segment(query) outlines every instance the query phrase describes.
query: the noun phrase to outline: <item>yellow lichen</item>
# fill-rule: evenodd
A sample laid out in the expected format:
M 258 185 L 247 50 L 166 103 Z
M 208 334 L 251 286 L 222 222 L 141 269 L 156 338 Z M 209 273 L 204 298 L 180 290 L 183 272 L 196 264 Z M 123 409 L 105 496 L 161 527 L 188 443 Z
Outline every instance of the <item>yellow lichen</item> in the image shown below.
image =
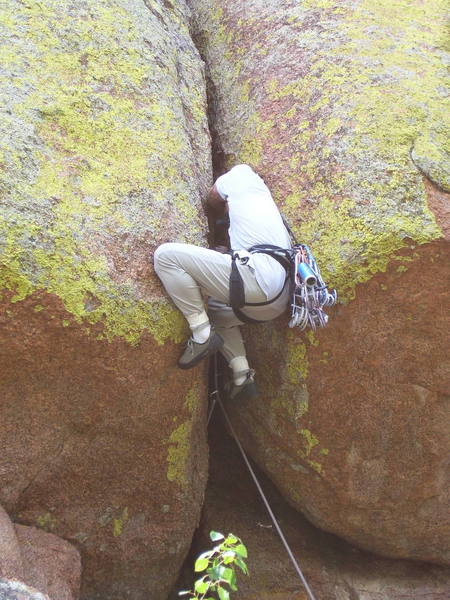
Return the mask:
M 288 331 L 287 358 L 286 368 L 289 382 L 294 385 L 295 385 L 306 379 L 308 375 L 308 367 L 307 350 L 306 346 L 303 342 L 299 342 L 293 332 Z
M 168 464 L 167 475 L 167 479 L 178 484 L 184 488 L 188 483 L 186 470 L 187 466 L 186 464 L 190 450 L 190 440 L 192 425 L 190 419 L 177 427 L 170 436 L 169 441 L 169 446 L 167 460 Z
M 199 408 L 200 391 L 198 386 L 195 386 L 189 390 L 186 396 L 185 406 L 192 416 Z
M 0 151 L 14 178 L 0 172 L 0 186 L 14 187 L 10 204 L 18 207 L 17 216 L 0 219 L 0 230 L 5 230 L 6 244 L 2 249 L 1 286 L 14 291 L 13 301 L 20 301 L 36 290 L 44 290 L 59 297 L 77 322 L 102 323 L 105 338 L 123 337 L 132 344 L 137 343 L 143 330 L 148 329 L 161 344 L 168 338 L 181 340 L 185 326 L 183 320 L 167 301 L 140 297 L 131 278 L 119 284 L 115 281 L 110 257 L 100 249 L 98 241 L 120 245 L 121 236 L 135 235 L 146 224 L 154 239 L 164 222 L 160 217 L 166 203 L 171 203 L 171 212 L 184 223 L 184 236 L 201 233 L 198 193 L 192 170 L 193 158 L 189 139 L 180 124 L 183 108 L 177 94 L 178 78 L 174 63 L 169 56 L 163 68 L 150 59 L 152 53 L 142 41 L 141 25 L 120 1 L 108 2 L 101 0 L 87 10 L 81 6 L 72 15 L 55 0 L 42 3 L 30 0 L 24 3 L 12 4 L 2 19 L 3 26 L 22 30 L 11 38 L 17 57 L 14 82 L 19 100 L 14 103 L 14 117 L 31 124 L 39 141 L 32 153 L 7 146 Z M 206 121 L 203 88 L 194 85 L 195 90 L 185 92 L 191 104 L 190 125 L 203 133 Z M 158 80 L 157 94 L 151 94 L 146 82 L 150 79 Z M 28 206 L 41 205 L 44 218 L 38 213 L 28 215 Z M 95 298 L 94 308 L 85 306 L 88 296 Z M 0 50 L 2 60 L 11 50 L 4 45 Z M 35 170 L 32 174 L 22 166 L 31 164 Z M 193 63 L 192 75 L 202 80 Z M 30 244 L 29 239 L 37 239 L 40 243 Z
M 319 441 L 315 435 L 311 433 L 311 431 L 307 429 L 302 429 L 300 433 L 303 436 L 306 448 L 305 449 L 305 455 L 308 456 L 310 455 L 313 448 L 319 444 Z
M 57 522 L 56 519 L 52 514 L 47 512 L 36 519 L 36 523 L 38 527 L 48 532 L 53 532 L 56 527 Z
M 222 77 L 219 65 L 226 74 L 225 89 L 232 86 L 256 90 L 245 105 L 228 101 L 229 94 L 219 95 L 221 127 L 228 162 L 246 161 L 276 174 L 273 188 L 274 194 L 293 224 L 297 237 L 312 246 L 326 280 L 337 288 L 342 301 L 347 302 L 354 297 L 356 285 L 385 270 L 390 259 L 412 240 L 419 245 L 443 235 L 428 207 L 422 176 L 411 160 L 411 149 L 415 161 L 443 186 L 445 178 L 445 138 L 442 117 L 450 111 L 442 90 L 445 74 L 440 51 L 444 46 L 445 0 L 433 0 L 427 5 L 401 0 L 378 2 L 364 0 L 351 7 L 325 0 L 321 2 L 302 2 L 289 9 L 288 23 L 293 29 L 288 48 L 294 47 L 297 35 L 304 63 L 301 78 L 293 65 L 291 80 L 284 70 L 283 77 L 263 80 L 264 90 L 258 80 L 247 77 L 255 57 L 243 58 L 238 75 L 222 56 L 232 54 L 241 42 L 245 44 L 246 27 L 255 27 L 246 21 L 238 28 L 227 29 L 228 22 L 222 11 L 211 20 L 229 33 L 222 38 L 221 55 L 209 49 L 213 76 L 217 73 L 217 88 Z M 308 39 L 315 41 L 314 28 L 297 31 L 311 11 L 321 22 L 321 47 L 308 55 Z M 280 137 L 274 126 L 289 131 L 290 136 Z M 279 32 L 274 31 L 270 39 L 279 42 Z M 217 45 L 217 37 L 211 33 L 211 46 Z M 232 121 L 237 119 L 239 123 L 238 133 Z M 429 11 L 435 16 L 431 23 L 428 17 Z
M 121 536 L 124 527 L 126 523 L 129 519 L 129 514 L 128 509 L 129 508 L 125 507 L 122 512 L 121 516 L 113 519 L 113 529 L 112 527 L 113 535 L 114 537 L 118 537 Z
M 311 458 L 312 453 L 318 454 L 320 456 L 327 456 L 330 451 L 326 448 L 322 448 L 318 449 L 319 441 L 317 437 L 308 429 L 301 429 L 300 433 L 302 437 L 302 444 L 303 448 L 299 449 L 299 454 L 308 465 L 319 474 L 323 473 L 323 465 L 317 461 Z M 315 448 L 317 452 L 314 452 Z
M 187 393 L 184 405 L 189 414 L 189 419 L 178 426 L 173 430 L 167 442 L 169 446 L 167 457 L 167 479 L 172 482 L 176 483 L 184 489 L 188 484 L 188 477 L 189 459 L 191 452 L 191 443 L 193 424 L 198 417 L 200 406 L 199 400 L 200 392 L 198 384 L 195 384 Z M 173 422 L 176 422 L 176 417 Z

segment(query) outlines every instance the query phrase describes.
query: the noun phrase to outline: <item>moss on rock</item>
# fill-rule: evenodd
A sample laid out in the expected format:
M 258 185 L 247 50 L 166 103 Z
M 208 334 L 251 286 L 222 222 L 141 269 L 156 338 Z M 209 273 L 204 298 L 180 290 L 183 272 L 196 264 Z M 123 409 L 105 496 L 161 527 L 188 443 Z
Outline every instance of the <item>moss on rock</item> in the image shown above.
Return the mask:
M 142 3 L 119 0 L 83 4 L 50 0 L 44 4 L 30 0 L 12 3 L 2 14 L 0 59 L 6 71 L 2 87 L 2 104 L 7 108 L 0 117 L 4 134 L 1 151 L 0 189 L 6 204 L 0 221 L 1 287 L 14 290 L 17 302 L 39 288 L 56 295 L 79 322 L 100 323 L 108 340 L 117 335 L 135 344 L 146 328 L 161 342 L 167 338 L 180 339 L 181 322 L 167 303 L 156 295 L 143 294 L 132 275 L 118 278 L 114 261 L 139 247 L 150 258 L 150 250 L 165 238 L 168 217 L 183 222 L 176 239 L 201 243 L 204 230 L 200 217 L 200 197 L 208 182 L 208 151 L 204 85 L 196 50 L 188 40 L 187 25 L 176 9 L 157 18 Z M 184 72 L 192 86 L 179 85 Z
M 351 300 L 357 284 L 384 270 L 390 258 L 406 245 L 426 243 L 441 236 L 441 231 L 427 205 L 422 172 L 445 188 L 449 161 L 445 148 L 443 115 L 449 112 L 448 98 L 444 94 L 445 70 L 445 1 L 433 0 L 426 5 L 405 0 L 390 2 L 292 2 L 281 8 L 270 2 L 262 10 L 259 3 L 247 3 L 245 15 L 233 3 L 223 10 L 212 4 L 196 0 L 192 5 L 198 10 L 197 27 L 217 95 L 214 105 L 220 144 L 229 165 L 247 161 L 266 178 L 300 239 L 312 246 L 327 280 L 339 289 L 341 301 Z M 264 37 L 267 53 L 262 55 L 259 42 Z M 414 146 L 417 164 L 410 159 Z

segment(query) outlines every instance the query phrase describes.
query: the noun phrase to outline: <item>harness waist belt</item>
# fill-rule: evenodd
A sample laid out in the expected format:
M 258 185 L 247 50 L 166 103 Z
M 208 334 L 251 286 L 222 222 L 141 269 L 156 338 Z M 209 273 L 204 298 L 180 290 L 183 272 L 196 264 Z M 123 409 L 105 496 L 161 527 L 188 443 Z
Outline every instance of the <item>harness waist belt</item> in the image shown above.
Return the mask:
M 273 245 L 268 244 L 264 245 L 259 245 L 251 247 L 248 251 L 250 254 L 257 253 L 263 253 L 272 257 L 284 267 L 286 271 L 286 277 L 283 285 L 279 293 L 272 299 L 264 302 L 256 303 L 250 303 L 245 301 L 245 295 L 244 284 L 236 263 L 236 259 L 240 259 L 246 265 L 245 256 L 240 257 L 239 252 L 245 253 L 247 251 L 231 251 L 231 256 L 232 260 L 230 278 L 230 304 L 237 317 L 244 322 L 249 323 L 256 323 L 265 322 L 246 316 L 240 309 L 246 306 L 265 306 L 274 302 L 280 297 L 284 290 L 289 279 L 289 272 L 290 264 L 287 254 L 289 251 Z

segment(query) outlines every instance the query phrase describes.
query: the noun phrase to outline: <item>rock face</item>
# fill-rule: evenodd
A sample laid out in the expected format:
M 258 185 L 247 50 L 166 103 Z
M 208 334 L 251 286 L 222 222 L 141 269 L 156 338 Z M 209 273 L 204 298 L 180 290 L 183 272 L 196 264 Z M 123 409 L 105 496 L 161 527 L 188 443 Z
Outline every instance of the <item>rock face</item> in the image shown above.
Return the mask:
M 81 564 L 79 552 L 69 543 L 54 535 L 33 527 L 18 525 L 13 525 L 5 511 L 0 506 L 0 579 L 0 598 L 19 598 L 26 597 L 25 592 L 31 595 L 35 591 L 21 588 L 29 586 L 43 594 L 48 594 L 52 600 L 78 600 L 79 596 L 81 575 Z
M 208 66 L 217 171 L 240 162 L 249 162 L 265 179 L 299 239 L 311 245 L 326 281 L 338 290 L 343 305 L 333 311 L 329 328 L 314 334 L 286 330 L 286 318 L 276 324 L 248 330 L 250 356 L 259 376 L 261 401 L 233 409 L 235 422 L 250 452 L 293 506 L 301 510 L 313 523 L 367 549 L 389 556 L 441 562 L 449 561 L 446 525 L 448 517 L 448 432 L 444 419 L 449 388 L 448 339 L 449 221 L 448 217 L 449 161 L 445 152 L 443 115 L 449 113 L 444 92 L 444 1 L 418 2 L 323 1 L 213 2 L 190 0 L 196 14 L 195 37 Z
M 162 242 L 171 240 L 201 243 L 205 238 L 200 199 L 210 184 L 210 155 L 205 103 L 203 66 L 187 30 L 188 10 L 183 1 L 158 3 L 137 0 L 49 1 L 44 3 L 11 1 L 1 16 L 1 74 L 0 227 L 0 422 L 1 501 L 16 521 L 49 531 L 72 541 L 82 552 L 84 578 L 83 597 L 164 599 L 186 552 L 198 518 L 206 478 L 205 399 L 201 368 L 187 374 L 175 369 L 179 343 L 185 335 L 183 320 L 166 299 L 151 266 L 151 252 Z
M 301 515 L 289 507 L 266 478 L 258 471 L 258 477 L 289 544 L 316 598 L 322 600 L 421 600 L 429 598 L 433 600 L 446 600 L 450 586 L 450 568 L 410 561 L 381 558 L 353 547 L 334 536 L 316 529 Z M 248 549 L 249 576 L 245 577 L 238 572 L 238 592 L 235 596 L 241 600 L 307 600 L 307 595 L 280 540 L 233 440 L 214 422 L 210 429 L 211 447 L 210 475 L 196 548 L 195 556 L 212 546 L 208 534 L 212 528 L 226 533 L 230 531 L 241 537 Z M 192 560 L 188 568 L 192 574 Z M 183 583 L 189 588 L 190 580 Z
M 0 505 L 0 576 L 5 578 L 18 579 L 23 579 L 24 572 L 21 552 L 19 543 L 14 526 L 4 509 Z
M 58 537 L 34 527 L 15 525 L 16 534 L 20 546 L 24 569 L 23 581 L 44 593 L 48 594 L 53 600 L 77 600 L 79 596 L 81 579 L 81 562 L 79 553 L 72 545 Z

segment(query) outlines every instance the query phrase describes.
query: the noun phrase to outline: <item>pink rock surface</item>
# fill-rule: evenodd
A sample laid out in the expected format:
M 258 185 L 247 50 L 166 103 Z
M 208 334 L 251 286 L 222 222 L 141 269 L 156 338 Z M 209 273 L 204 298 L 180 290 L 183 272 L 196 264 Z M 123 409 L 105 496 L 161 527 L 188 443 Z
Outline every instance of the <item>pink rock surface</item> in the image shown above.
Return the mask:
M 11 306 L 14 316 L 1 326 L 2 335 L 9 340 L 9 351 L 3 344 L 0 353 L 3 381 L 2 426 L 2 463 L 9 466 L 3 476 L 3 499 L 14 519 L 22 523 L 33 524 L 71 541 L 82 552 L 85 590 L 104 589 L 102 582 L 118 586 L 114 592 L 120 595 L 121 586 L 139 595 L 139 590 L 154 591 L 168 586 L 190 544 L 188 532 L 194 528 L 198 518 L 205 479 L 207 459 L 204 421 L 206 406 L 201 404 L 204 392 L 197 382 L 204 372 L 201 367 L 181 377 L 175 367 L 179 349 L 174 343 L 166 343 L 164 352 L 150 336 L 144 336 L 138 349 L 122 341 L 106 342 L 87 337 L 77 326 L 68 331 L 57 324 L 50 314 L 62 314 L 60 304 L 44 293 Z M 32 309 L 36 302 L 47 307 L 45 311 L 34 313 Z M 159 581 L 164 573 L 167 581 Z M 171 437 L 175 430 L 181 435 Z
M 395 557 L 409 557 L 443 563 L 448 561 L 448 422 L 448 333 L 450 325 L 447 299 L 450 262 L 445 242 L 432 244 L 415 251 L 415 259 L 405 271 L 398 270 L 396 261 L 358 290 L 354 301 L 333 311 L 328 328 L 311 338 L 297 333 L 284 338 L 284 323 L 249 332 L 249 344 L 258 374 L 262 396 L 259 402 L 235 407 L 238 429 L 249 450 L 293 506 L 299 509 L 315 524 L 367 549 Z M 417 281 L 423 281 L 424 273 L 432 294 L 425 294 Z M 294 357 L 295 345 L 306 353 Z M 295 364 L 301 365 L 301 372 L 296 371 Z
M 55 535 L 47 533 L 37 528 L 15 524 L 15 528 L 20 548 L 24 566 L 24 574 L 23 581 L 46 594 L 55 600 L 77 600 L 79 596 L 81 580 L 81 563 L 80 554 L 73 545 Z
M 445 0 L 421 2 L 353 0 L 248 0 L 189 0 L 195 12 L 195 36 L 208 68 L 217 171 L 245 161 L 263 176 L 300 241 L 311 246 L 326 281 L 337 289 L 342 304 L 330 311 L 329 327 L 314 334 L 287 330 L 287 317 L 272 325 L 246 328 L 250 362 L 256 369 L 261 398 L 231 409 L 240 434 L 251 454 L 289 501 L 316 525 L 366 549 L 393 557 L 449 563 L 448 396 L 450 386 L 449 339 L 450 320 L 449 165 L 445 119 L 449 99 L 442 94 L 448 57 L 443 45 L 447 9 Z
M 80 555 L 76 548 L 66 541 L 52 534 L 47 533 L 39 529 L 12 523 L 7 513 L 0 506 L 0 579 L 0 599 L 38 598 L 50 596 L 51 600 L 78 600 L 80 591 L 81 565 Z
M 7 578 L 13 578 L 22 579 L 24 571 L 21 551 L 14 526 L 5 510 L 0 505 L 0 576 Z
M 207 450 L 205 430 L 206 390 L 203 367 L 184 374 L 175 365 L 187 331 L 181 317 L 169 302 L 152 268 L 152 251 L 165 240 L 204 244 L 206 227 L 200 202 L 212 179 L 203 64 L 189 34 L 189 11 L 184 1 L 101 0 L 28 2 L 12 0 L 2 7 L 1 56 L 6 73 L 1 88 L 3 105 L 0 171 L 1 204 L 0 225 L 0 501 L 16 522 L 37 527 L 70 541 L 81 551 L 83 564 L 83 593 L 86 598 L 123 598 L 164 600 L 188 549 L 199 516 L 207 474 Z
M 356 548 L 332 535 L 316 529 L 301 515 L 289 506 L 266 477 L 257 469 L 257 475 L 285 537 L 317 600 L 447 600 L 450 589 L 450 568 L 426 563 L 383 558 Z M 235 600 L 307 600 L 307 595 L 272 522 L 232 438 L 213 420 L 210 432 L 211 448 L 210 477 L 199 534 L 196 539 L 195 556 L 213 546 L 208 536 L 211 530 L 238 535 L 247 546 L 249 577 L 242 575 L 238 569 L 238 589 Z M 187 590 L 192 583 L 188 579 L 184 584 Z M 193 558 L 187 568 L 192 573 Z

